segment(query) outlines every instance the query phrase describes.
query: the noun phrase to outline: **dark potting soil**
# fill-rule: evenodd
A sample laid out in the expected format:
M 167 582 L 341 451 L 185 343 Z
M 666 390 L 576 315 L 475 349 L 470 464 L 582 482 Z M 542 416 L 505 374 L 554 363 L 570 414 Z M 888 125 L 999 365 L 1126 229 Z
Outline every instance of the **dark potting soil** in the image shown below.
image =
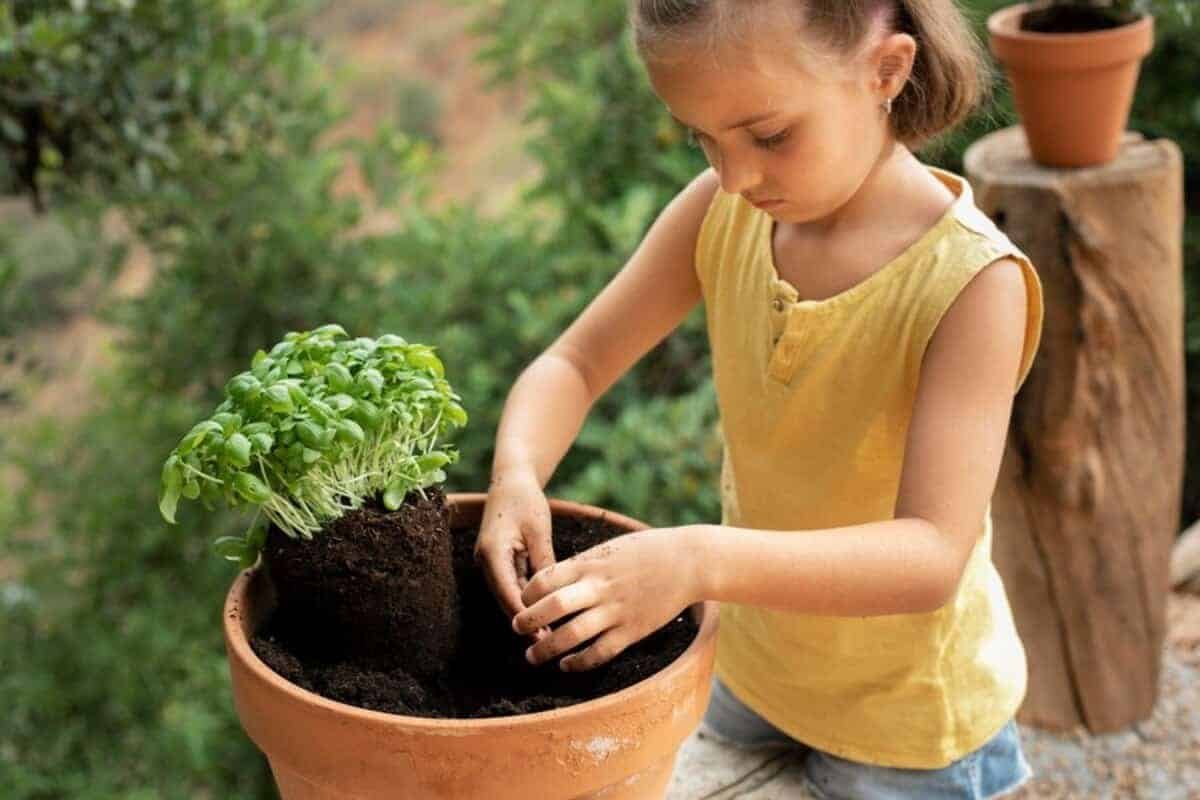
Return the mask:
M 1084 5 L 1060 5 L 1034 10 L 1022 15 L 1020 26 L 1021 30 L 1040 33 L 1078 33 L 1111 29 L 1133 21 L 1132 19 L 1122 22 L 1100 9 Z
M 272 621 L 274 631 L 300 661 L 347 661 L 373 670 L 390 671 L 398 668 L 418 678 L 443 674 L 456 647 L 460 618 L 448 514 L 441 489 L 434 487 L 422 494 L 411 491 L 398 511 L 387 511 L 376 497 L 331 523 L 310 540 L 293 539 L 271 525 L 263 552 L 264 569 L 276 593 L 278 610 Z
M 372 710 L 427 717 L 472 718 L 514 715 L 562 707 L 615 692 L 654 674 L 676 659 L 693 640 L 699 627 L 686 612 L 601 667 L 583 672 L 563 673 L 555 660 L 534 668 L 523 657 L 531 639 L 514 634 L 472 557 L 478 526 L 449 529 L 453 575 L 452 598 L 427 575 L 414 575 L 406 569 L 403 539 L 378 533 L 389 529 L 388 512 L 373 508 L 348 513 L 339 522 L 363 535 L 365 551 L 357 550 L 358 535 L 324 543 L 322 534 L 298 545 L 337 548 L 344 561 L 358 566 L 347 574 L 355 575 L 365 568 L 405 576 L 393 583 L 404 591 L 457 609 L 448 636 L 457 640 L 444 670 L 419 672 L 398 659 L 388 663 L 374 647 L 372 660 L 347 655 L 346 631 L 317 637 L 310 601 L 298 615 L 281 604 L 251 640 L 251 647 L 266 664 L 289 681 L 328 698 Z M 564 560 L 625 531 L 602 520 L 586 520 L 555 516 L 551 522 L 556 559 Z M 375 562 L 381 537 L 401 554 L 380 563 Z M 444 499 L 439 490 L 425 490 L 433 504 L 440 505 Z M 326 597 L 352 591 L 347 587 L 326 589 Z M 408 618 L 399 625 L 422 625 L 429 621 Z M 404 505 L 423 502 L 411 492 Z M 414 650 L 412 635 L 399 649 Z M 416 658 L 415 663 L 426 664 L 437 659 Z M 371 599 L 369 595 L 359 595 L 359 605 Z M 417 608 L 415 601 L 399 608 Z

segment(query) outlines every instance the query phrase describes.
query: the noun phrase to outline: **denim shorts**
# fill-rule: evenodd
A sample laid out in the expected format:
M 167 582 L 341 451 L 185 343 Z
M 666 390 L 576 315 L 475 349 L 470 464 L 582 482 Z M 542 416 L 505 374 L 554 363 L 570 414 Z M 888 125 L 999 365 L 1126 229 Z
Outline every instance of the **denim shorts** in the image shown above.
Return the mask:
M 926 800 L 986 800 L 1003 796 L 1016 790 L 1034 775 L 1022 752 L 1017 725 L 1012 719 L 991 739 L 981 747 L 943 768 L 927 770 L 886 767 L 847 760 L 805 745 L 787 736 L 740 702 L 723 683 L 714 677 L 710 702 L 700 729 L 701 735 L 729 745 L 741 747 L 797 747 L 807 752 L 804 765 L 809 791 L 820 800 L 899 800 L 911 798 Z

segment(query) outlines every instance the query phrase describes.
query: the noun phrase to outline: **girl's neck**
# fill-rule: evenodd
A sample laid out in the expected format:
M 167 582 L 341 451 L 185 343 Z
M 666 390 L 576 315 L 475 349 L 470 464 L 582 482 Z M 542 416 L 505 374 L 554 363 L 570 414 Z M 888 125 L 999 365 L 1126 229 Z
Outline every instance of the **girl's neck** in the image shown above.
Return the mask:
M 922 217 L 921 210 L 930 205 L 945 205 L 953 201 L 953 196 L 902 143 L 894 142 L 891 146 L 883 148 L 858 189 L 846 203 L 824 218 L 799 224 L 778 223 L 788 229 L 788 237 L 794 241 L 835 242 L 868 230 L 881 219 L 896 218 L 901 211 L 905 217 L 914 210 Z

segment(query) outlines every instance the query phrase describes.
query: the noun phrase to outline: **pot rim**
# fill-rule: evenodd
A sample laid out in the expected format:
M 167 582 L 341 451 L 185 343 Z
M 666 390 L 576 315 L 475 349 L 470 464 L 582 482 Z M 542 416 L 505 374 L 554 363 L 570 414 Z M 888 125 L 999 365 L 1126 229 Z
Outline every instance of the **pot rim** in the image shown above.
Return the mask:
M 676 659 L 662 669 L 621 690 L 565 707 L 524 714 L 481 718 L 435 718 L 398 714 L 367 709 L 333 700 L 307 690 L 283 678 L 257 656 L 242 629 L 241 603 L 251 582 L 259 572 L 258 566 L 240 571 L 227 593 L 223 609 L 224 636 L 231 658 L 236 658 L 261 680 L 296 702 L 321 708 L 331 713 L 355 718 L 368 723 L 402 724 L 411 729 L 423 728 L 432 733 L 449 733 L 464 727 L 486 730 L 545 724 L 594 713 L 604 713 L 616 705 L 622 705 L 636 697 L 653 692 L 656 684 L 693 667 L 716 634 L 718 619 L 718 602 L 702 601 L 687 607 L 698 620 L 699 630 L 690 644 Z M 604 518 L 635 530 L 648 529 L 648 524 L 603 508 L 573 501 L 548 498 L 552 511 L 593 518 Z M 464 504 L 483 503 L 487 493 L 447 493 L 446 500 Z
M 1116 40 L 1141 34 L 1142 30 L 1153 25 L 1154 16 L 1149 13 L 1141 12 L 1139 17 L 1133 21 L 1114 28 L 1091 31 L 1060 33 L 1051 33 L 1021 30 L 1018 26 L 1019 19 L 1025 12 L 1048 7 L 1049 3 L 1039 2 L 1022 2 L 1000 8 L 989 15 L 986 22 L 986 28 L 991 36 L 1002 39 L 1035 41 L 1047 44 L 1086 42 L 1100 44 L 1099 40 L 1111 39 Z

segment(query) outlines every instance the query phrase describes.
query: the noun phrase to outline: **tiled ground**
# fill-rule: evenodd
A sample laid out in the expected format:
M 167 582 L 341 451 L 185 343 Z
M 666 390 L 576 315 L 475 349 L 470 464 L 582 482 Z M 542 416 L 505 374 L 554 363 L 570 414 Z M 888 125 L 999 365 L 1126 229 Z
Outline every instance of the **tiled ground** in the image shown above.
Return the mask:
M 1092 736 L 1083 731 L 1058 735 L 1021 726 L 1023 751 L 1035 771 L 1035 778 L 1011 798 L 1025 800 L 1044 798 L 1191 800 L 1200 797 L 1200 642 L 1192 648 L 1165 649 L 1159 701 L 1151 718 L 1121 733 Z M 739 750 L 707 739 L 697 733 L 686 741 L 678 757 L 667 800 L 813 800 L 804 787 L 802 758 L 797 751 L 764 750 Z

